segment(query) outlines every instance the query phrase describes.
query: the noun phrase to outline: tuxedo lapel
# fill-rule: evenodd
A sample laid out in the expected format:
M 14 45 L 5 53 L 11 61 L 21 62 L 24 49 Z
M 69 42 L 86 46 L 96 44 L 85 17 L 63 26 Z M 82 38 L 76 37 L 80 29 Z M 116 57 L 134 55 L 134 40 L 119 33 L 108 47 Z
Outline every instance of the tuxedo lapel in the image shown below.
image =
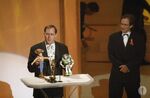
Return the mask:
M 44 57 L 48 57 L 46 46 L 44 40 L 41 45 L 43 46 L 41 46 L 44 51 L 43 55 Z
M 57 42 L 55 42 L 55 61 L 57 62 L 58 61 L 59 51 L 59 46 Z
M 123 41 L 123 37 L 121 31 L 119 34 L 118 40 L 120 44 L 119 45 L 120 48 L 120 45 L 122 50 L 125 46 Z
M 131 40 L 133 40 L 133 36 L 131 32 L 131 36 L 130 34 L 126 47 L 129 47 L 131 44 Z

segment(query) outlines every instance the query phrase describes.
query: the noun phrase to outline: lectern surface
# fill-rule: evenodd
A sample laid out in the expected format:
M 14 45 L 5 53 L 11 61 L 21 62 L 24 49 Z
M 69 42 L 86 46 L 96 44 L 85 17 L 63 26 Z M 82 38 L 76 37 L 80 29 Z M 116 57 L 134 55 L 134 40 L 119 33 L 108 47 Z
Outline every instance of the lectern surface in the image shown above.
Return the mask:
M 63 82 L 58 82 L 52 83 L 48 82 L 44 79 L 36 77 L 26 77 L 21 79 L 21 80 L 27 87 L 40 89 L 45 88 L 60 87 L 72 85 L 71 86 L 79 85 L 83 86 L 81 85 L 88 85 L 94 81 L 92 77 L 88 74 L 73 74 L 75 75 L 67 76 L 56 76 L 56 81 L 62 80 L 61 81 Z M 48 78 L 48 76 L 45 76 L 45 78 Z

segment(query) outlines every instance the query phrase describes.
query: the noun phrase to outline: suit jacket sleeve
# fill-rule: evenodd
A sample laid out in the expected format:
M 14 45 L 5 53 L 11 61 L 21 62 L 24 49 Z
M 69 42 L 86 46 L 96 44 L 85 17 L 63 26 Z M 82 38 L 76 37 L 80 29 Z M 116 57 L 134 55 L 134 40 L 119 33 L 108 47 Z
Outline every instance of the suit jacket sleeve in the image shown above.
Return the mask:
M 108 45 L 108 55 L 111 62 L 113 66 L 117 67 L 118 69 L 119 67 L 122 63 L 121 60 L 118 60 L 120 59 L 115 56 L 115 51 L 114 53 L 115 49 L 114 51 L 115 47 L 114 48 L 115 44 L 114 46 L 115 42 L 115 39 L 113 35 L 112 34 L 109 38 Z
M 65 45 L 60 43 L 55 43 L 57 44 L 56 57 L 55 56 L 56 62 L 56 70 L 55 71 L 57 75 L 60 74 L 62 74 L 62 69 L 63 69 L 61 65 L 60 66 L 60 62 L 64 54 L 69 54 L 68 49 L 69 48 Z
M 28 70 L 31 72 L 35 72 L 36 71 L 38 66 L 36 64 L 35 66 L 35 62 L 32 66 L 31 64 L 36 57 L 37 56 L 34 52 L 35 49 L 32 47 L 31 47 L 28 60 Z

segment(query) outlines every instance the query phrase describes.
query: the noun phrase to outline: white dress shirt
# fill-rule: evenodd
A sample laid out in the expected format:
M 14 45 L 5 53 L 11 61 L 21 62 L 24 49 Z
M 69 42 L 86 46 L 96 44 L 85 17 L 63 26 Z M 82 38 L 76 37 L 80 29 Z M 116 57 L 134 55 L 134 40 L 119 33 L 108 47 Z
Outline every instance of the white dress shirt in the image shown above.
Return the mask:
M 122 33 L 124 45 L 126 47 L 128 40 L 130 36 L 131 32 L 126 32 L 128 33 Z
M 53 44 L 46 44 L 46 48 L 49 59 L 51 60 L 55 59 L 55 43 L 51 43 Z

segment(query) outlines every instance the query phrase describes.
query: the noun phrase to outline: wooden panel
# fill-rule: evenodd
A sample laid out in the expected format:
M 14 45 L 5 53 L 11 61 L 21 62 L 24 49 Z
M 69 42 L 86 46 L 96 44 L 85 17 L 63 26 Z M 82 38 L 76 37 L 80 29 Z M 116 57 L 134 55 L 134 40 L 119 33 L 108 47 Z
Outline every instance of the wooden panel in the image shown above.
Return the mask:
M 79 6 L 77 2 L 79 0 L 64 0 L 64 23 L 65 35 L 64 39 L 65 37 L 65 42 L 69 49 L 69 53 L 71 54 L 73 58 L 75 63 L 73 69 L 73 74 L 78 73 L 80 73 L 80 65 L 81 67 L 80 63 L 81 59 L 80 54 L 80 48 L 79 41 L 80 43 L 79 37 L 79 33 L 78 33 L 79 31 L 78 26 L 79 22 L 78 24 L 79 19 L 78 21 L 78 16 L 77 12 L 78 10 L 78 6 Z M 70 87 L 66 87 L 65 92 L 65 98 L 79 98 L 79 88 L 78 86 L 75 90 L 74 88 L 76 87 L 72 86 Z
M 0 51 L 9 52 L 19 54 L 27 57 L 28 55 L 30 46 L 40 41 L 43 41 L 43 30 L 46 25 L 53 24 L 57 26 L 58 32 L 61 32 L 60 31 L 60 21 L 59 4 L 59 0 L 0 0 L 0 44 Z M 60 40 L 60 33 L 59 33 L 58 33 L 57 40 Z M 11 46 L 10 44 L 11 42 Z
M 87 41 L 87 42 L 89 46 L 87 49 L 86 54 L 86 60 L 89 61 L 95 61 L 106 62 L 110 61 L 108 59 L 108 55 L 107 48 L 109 35 L 114 32 L 118 30 L 117 28 L 119 27 L 116 25 L 109 26 L 109 25 L 107 26 L 93 26 L 91 27 L 95 29 L 98 31 L 92 31 L 88 29 L 86 29 L 85 33 L 84 31 L 85 36 L 88 36 L 87 33 L 88 35 L 90 31 L 92 34 L 91 36 L 93 37 L 93 40 L 91 40 Z
M 80 0 L 82 1 L 89 2 L 93 2 L 93 1 L 98 3 L 100 7 L 100 11 L 97 13 L 91 16 L 86 16 L 86 23 L 89 24 L 115 24 L 119 22 L 121 14 L 122 6 L 122 0 Z
M 145 57 L 147 61 L 149 61 L 150 63 L 150 25 L 146 25 L 145 27 L 146 33 L 147 37 L 146 35 L 147 39 L 146 46 L 147 44 L 146 49 L 146 57 Z

